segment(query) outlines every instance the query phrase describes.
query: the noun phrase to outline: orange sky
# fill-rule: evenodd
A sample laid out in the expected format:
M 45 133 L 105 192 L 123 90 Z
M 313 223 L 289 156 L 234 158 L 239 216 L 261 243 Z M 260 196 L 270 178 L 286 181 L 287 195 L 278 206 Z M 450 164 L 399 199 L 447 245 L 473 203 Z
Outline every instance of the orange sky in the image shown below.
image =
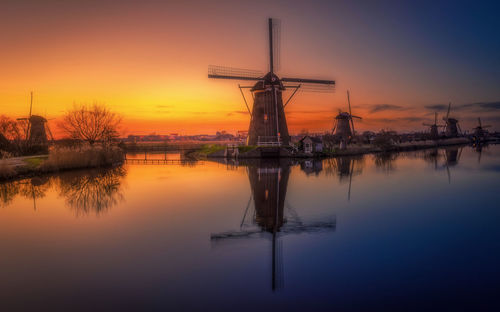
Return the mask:
M 471 127 L 477 115 L 497 126 L 500 117 L 496 108 L 482 111 L 476 104 L 498 101 L 500 94 L 494 79 L 474 84 L 474 80 L 485 75 L 475 66 L 461 63 L 438 48 L 432 49 L 424 45 L 425 40 L 416 35 L 408 37 L 410 29 L 400 30 L 392 28 L 373 17 L 374 23 L 365 16 L 369 10 L 342 4 L 331 8 L 327 2 L 317 1 L 307 6 L 299 2 L 284 6 L 278 1 L 268 3 L 267 10 L 258 9 L 259 4 L 235 4 L 225 1 L 207 3 L 189 1 L 183 4 L 170 4 L 154 1 L 141 2 L 125 1 L 119 5 L 105 1 L 90 1 L 85 4 L 74 1 L 57 2 L 14 1 L 5 5 L 0 15 L 0 37 L 3 43 L 0 52 L 0 113 L 13 117 L 26 116 L 29 109 L 29 91 L 35 92 L 33 112 L 52 118 L 49 125 L 55 130 L 58 117 L 76 103 L 102 102 L 123 116 L 123 134 L 134 133 L 138 134 L 178 132 L 182 134 L 213 133 L 218 130 L 234 131 L 247 129 L 249 118 L 236 82 L 207 79 L 207 65 L 214 64 L 265 71 L 267 67 L 266 17 L 273 16 L 282 19 L 281 70 L 278 74 L 308 78 L 330 78 L 338 81 L 334 94 L 300 92 L 286 110 L 289 127 L 293 134 L 305 128 L 311 131 L 325 131 L 331 128 L 333 118 L 338 109 L 346 109 L 346 88 L 351 89 L 353 113 L 365 117 L 357 126 L 358 130 L 389 128 L 400 130 L 419 130 L 423 121 L 431 121 L 434 110 L 424 106 L 447 104 L 450 100 L 461 109 L 455 114 L 463 120 L 464 128 Z

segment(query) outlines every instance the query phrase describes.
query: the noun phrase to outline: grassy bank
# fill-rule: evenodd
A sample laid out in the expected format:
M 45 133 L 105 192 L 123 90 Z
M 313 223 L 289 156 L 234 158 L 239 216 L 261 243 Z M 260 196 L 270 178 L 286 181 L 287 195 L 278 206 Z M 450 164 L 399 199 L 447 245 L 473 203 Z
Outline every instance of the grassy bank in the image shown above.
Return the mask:
M 91 168 L 112 166 L 123 163 L 125 155 L 121 148 L 115 147 L 102 147 L 97 147 L 56 148 L 51 150 L 48 155 L 42 156 L 24 157 L 0 160 L 0 180 L 13 179 L 26 176 L 34 176 L 46 173 L 66 170 Z

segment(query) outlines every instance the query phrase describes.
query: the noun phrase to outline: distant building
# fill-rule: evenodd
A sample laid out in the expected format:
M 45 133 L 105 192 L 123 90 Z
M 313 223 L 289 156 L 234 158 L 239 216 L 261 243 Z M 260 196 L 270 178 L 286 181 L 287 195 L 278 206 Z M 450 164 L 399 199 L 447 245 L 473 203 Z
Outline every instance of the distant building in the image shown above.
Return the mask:
M 322 152 L 323 150 L 323 142 L 321 138 L 317 137 L 312 137 L 308 135 L 305 135 L 299 142 L 299 150 L 309 154 Z

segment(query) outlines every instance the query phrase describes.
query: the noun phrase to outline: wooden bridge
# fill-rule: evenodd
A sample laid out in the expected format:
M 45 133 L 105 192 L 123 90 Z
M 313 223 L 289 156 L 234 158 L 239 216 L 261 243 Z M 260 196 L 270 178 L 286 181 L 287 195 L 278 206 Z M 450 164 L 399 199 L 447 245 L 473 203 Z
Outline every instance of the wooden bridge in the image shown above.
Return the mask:
M 130 158 L 126 158 L 125 161 L 126 164 L 133 164 L 154 165 L 190 165 L 203 164 L 203 161 L 192 160 L 178 159 L 148 159 Z

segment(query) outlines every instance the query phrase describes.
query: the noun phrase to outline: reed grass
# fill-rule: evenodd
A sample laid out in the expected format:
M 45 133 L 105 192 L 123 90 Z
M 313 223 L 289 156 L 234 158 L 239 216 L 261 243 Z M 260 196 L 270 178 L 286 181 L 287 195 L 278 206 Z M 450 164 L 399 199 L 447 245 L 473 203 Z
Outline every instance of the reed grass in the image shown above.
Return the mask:
M 49 155 L 46 161 L 41 164 L 40 169 L 43 171 L 52 171 L 72 169 L 102 167 L 118 164 L 123 162 L 124 158 L 124 152 L 119 147 L 103 147 L 96 146 L 92 147 L 69 148 L 67 147 L 60 148 L 56 148 L 50 151 Z
M 7 179 L 13 177 L 17 174 L 15 170 L 12 166 L 7 163 L 7 160 L 3 159 L 0 159 L 0 178 L 5 179 Z

